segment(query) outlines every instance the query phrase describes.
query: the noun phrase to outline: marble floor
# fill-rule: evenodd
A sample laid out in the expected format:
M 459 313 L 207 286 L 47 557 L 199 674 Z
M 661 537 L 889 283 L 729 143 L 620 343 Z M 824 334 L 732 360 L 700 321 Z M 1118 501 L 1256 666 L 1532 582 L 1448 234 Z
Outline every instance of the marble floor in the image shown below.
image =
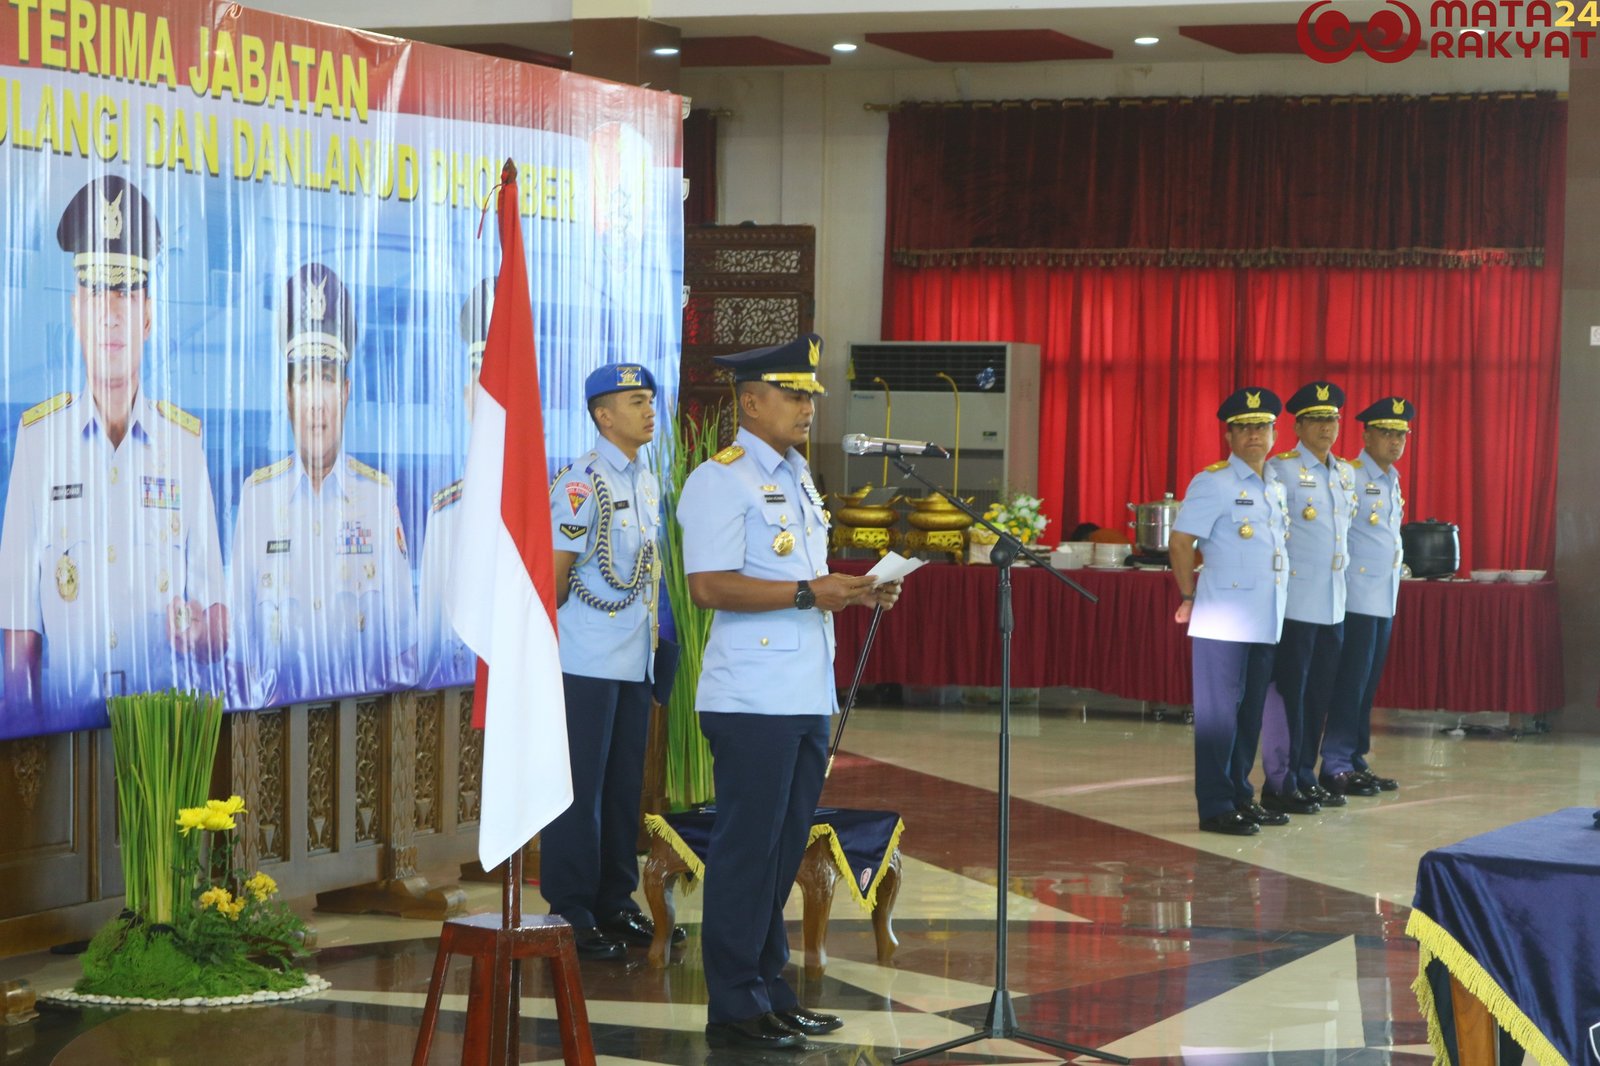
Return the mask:
M 1432 1058 L 1412 992 L 1417 952 L 1402 934 L 1417 861 L 1424 851 L 1525 817 L 1600 800 L 1600 738 L 1555 734 L 1522 737 L 1446 735 L 1431 716 L 1382 714 L 1373 763 L 1402 789 L 1242 839 L 1202 834 L 1196 830 L 1191 787 L 1191 730 L 1174 716 L 1160 722 L 1131 705 L 1090 697 L 1088 710 L 1024 707 L 1013 714 L 1008 988 L 1023 1029 L 1146 1062 L 1216 1066 L 1425 1063 Z M 825 975 L 814 981 L 795 975 L 805 1003 L 842 1014 L 848 1025 L 800 1051 L 755 1055 L 707 1049 L 698 944 L 699 894 L 679 894 L 679 918 L 691 931 L 686 948 L 667 970 L 649 970 L 640 951 L 623 963 L 584 963 L 582 982 L 601 1063 L 752 1063 L 863 1066 L 964 1035 L 982 1023 L 995 985 L 997 708 L 957 705 L 857 710 L 823 799 L 829 805 L 896 809 L 904 815 L 904 883 L 893 922 L 901 943 L 890 966 L 876 964 L 871 922 L 842 891 L 834 902 Z M 408 1063 L 437 938 L 437 923 L 311 914 L 321 941 L 314 966 L 334 987 L 319 998 L 296 1003 L 208 1012 L 46 1008 L 38 1021 L 0 1031 L 0 1060 L 7 1065 L 356 1063 L 367 1066 Z M 558 1061 L 561 1055 L 546 975 L 534 965 L 524 987 L 521 1062 Z M 467 974 L 459 962 L 450 975 L 433 1063 L 459 1062 Z M 0 978 L 28 977 L 39 990 L 63 987 L 77 976 L 74 959 L 40 954 L 0 959 Z M 986 1041 L 960 1049 L 942 1061 L 1017 1063 L 1061 1061 L 1061 1057 L 1019 1041 Z M 499 906 L 494 886 L 471 885 L 468 896 L 477 911 Z M 799 949 L 799 894 L 791 902 L 791 942 Z

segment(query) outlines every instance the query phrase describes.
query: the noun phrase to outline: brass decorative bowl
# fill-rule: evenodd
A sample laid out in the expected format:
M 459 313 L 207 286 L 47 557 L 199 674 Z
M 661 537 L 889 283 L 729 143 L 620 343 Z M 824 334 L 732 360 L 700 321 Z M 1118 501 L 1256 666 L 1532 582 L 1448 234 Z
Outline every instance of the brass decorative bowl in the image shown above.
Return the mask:
M 901 498 L 896 496 L 885 504 L 872 506 L 858 506 L 874 488 L 870 484 L 852 493 L 832 493 L 833 498 L 844 505 L 833 516 L 842 525 L 859 528 L 888 528 L 899 520 L 899 513 L 891 506 Z
M 972 524 L 972 519 L 941 496 L 935 495 L 927 497 L 907 499 L 914 510 L 906 516 L 908 523 L 914 528 L 926 531 L 953 531 L 965 529 Z

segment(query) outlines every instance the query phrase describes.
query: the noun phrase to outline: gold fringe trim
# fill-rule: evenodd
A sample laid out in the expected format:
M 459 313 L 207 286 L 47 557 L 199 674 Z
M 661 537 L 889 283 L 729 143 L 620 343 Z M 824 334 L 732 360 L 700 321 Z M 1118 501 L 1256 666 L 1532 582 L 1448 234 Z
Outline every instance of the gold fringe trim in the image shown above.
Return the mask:
M 1430 1043 L 1434 1047 L 1437 1063 L 1447 1063 L 1443 1037 L 1439 1030 L 1437 1007 L 1430 990 L 1425 1004 L 1419 986 L 1426 985 L 1425 967 L 1432 958 L 1438 958 L 1457 981 L 1486 1007 L 1502 1028 L 1542 1066 L 1569 1066 L 1565 1059 L 1478 962 L 1449 933 L 1421 911 L 1413 909 L 1407 923 L 1405 934 L 1419 943 L 1419 977 L 1413 986 L 1428 1022 Z
M 1488 265 L 1541 268 L 1545 263 L 1543 247 L 1451 249 L 1409 247 L 1394 249 L 1327 248 L 1200 249 L 1170 248 L 986 248 L 894 249 L 891 259 L 898 267 L 917 268 L 964 265 L 1091 267 L 1141 266 L 1158 267 L 1271 268 L 1289 266 L 1321 266 L 1354 268 L 1431 267 L 1467 269 Z
M 843 881 L 848 885 L 851 898 L 869 915 L 876 906 L 878 887 L 890 866 L 904 829 L 903 819 L 898 819 L 884 853 L 884 857 L 874 875 L 865 894 L 861 891 L 833 827 L 826 823 L 812 825 L 808 839 L 808 846 L 820 838 L 827 837 L 831 855 Z
M 665 819 L 659 814 L 645 814 L 644 819 L 644 827 L 649 834 L 664 841 L 685 864 L 688 868 L 684 886 L 684 892 L 692 891 L 704 876 L 705 872 L 704 862 L 699 858 Z

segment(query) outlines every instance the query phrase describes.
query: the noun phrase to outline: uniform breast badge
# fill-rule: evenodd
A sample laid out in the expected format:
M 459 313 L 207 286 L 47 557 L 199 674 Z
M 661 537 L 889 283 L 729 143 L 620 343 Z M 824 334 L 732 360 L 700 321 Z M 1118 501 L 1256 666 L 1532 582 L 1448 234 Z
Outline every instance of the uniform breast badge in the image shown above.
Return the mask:
M 1253 537 L 1254 533 L 1253 527 L 1250 523 L 1245 523 L 1239 527 L 1239 535 L 1244 539 L 1249 539 Z
M 772 543 L 772 549 L 777 556 L 786 556 L 792 552 L 796 543 L 793 533 L 788 530 L 784 530 L 776 535 Z
M 69 556 L 63 555 L 58 561 L 55 570 L 55 576 L 58 593 L 63 601 L 72 602 L 77 599 L 79 588 L 79 576 L 77 566 Z
M 1312 504 L 1307 503 L 1302 512 L 1302 517 L 1308 521 L 1314 521 L 1318 515 L 1316 508 Z
M 1373 509 L 1370 513 L 1368 519 L 1368 523 L 1375 526 L 1379 524 L 1380 519 L 1376 504 Z

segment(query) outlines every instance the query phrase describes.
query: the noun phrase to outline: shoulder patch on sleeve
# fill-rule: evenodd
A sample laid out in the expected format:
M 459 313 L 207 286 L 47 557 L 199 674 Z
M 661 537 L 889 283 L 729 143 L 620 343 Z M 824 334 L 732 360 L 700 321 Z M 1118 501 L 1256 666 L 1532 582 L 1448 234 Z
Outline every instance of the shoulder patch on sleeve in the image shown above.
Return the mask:
M 21 416 L 21 424 L 24 428 L 40 421 L 49 415 L 69 407 L 72 403 L 74 398 L 72 392 L 68 391 L 58 394 L 27 409 Z
M 554 496 L 555 492 L 563 477 L 573 468 L 573 464 L 569 463 L 555 472 L 550 481 L 550 495 Z
M 1295 449 L 1282 452 L 1272 458 L 1280 460 L 1296 459 L 1300 458 L 1300 453 L 1298 449 Z
M 745 450 L 742 446 L 735 444 L 729 446 L 714 454 L 711 459 L 719 464 L 728 465 L 739 459 L 745 454 Z
M 266 482 L 280 475 L 289 469 L 293 461 L 293 455 L 285 457 L 270 465 L 259 468 L 252 473 L 250 481 L 257 484 Z
M 570 540 L 575 540 L 585 536 L 588 532 L 588 527 L 584 525 L 562 523 L 560 527 L 561 532 Z
M 357 474 L 380 485 L 387 486 L 391 484 L 391 478 L 386 474 L 352 456 L 347 457 L 350 469 Z
M 1229 465 L 1229 460 L 1225 459 L 1204 467 L 1204 472 L 1211 473 L 1217 472 L 1227 468 Z
M 459 501 L 462 495 L 465 480 L 458 480 L 450 485 L 435 492 L 432 497 L 431 511 L 436 513 Z
M 156 407 L 159 414 L 164 418 L 172 422 L 196 437 L 201 434 L 201 420 L 196 416 L 165 400 L 157 401 Z

